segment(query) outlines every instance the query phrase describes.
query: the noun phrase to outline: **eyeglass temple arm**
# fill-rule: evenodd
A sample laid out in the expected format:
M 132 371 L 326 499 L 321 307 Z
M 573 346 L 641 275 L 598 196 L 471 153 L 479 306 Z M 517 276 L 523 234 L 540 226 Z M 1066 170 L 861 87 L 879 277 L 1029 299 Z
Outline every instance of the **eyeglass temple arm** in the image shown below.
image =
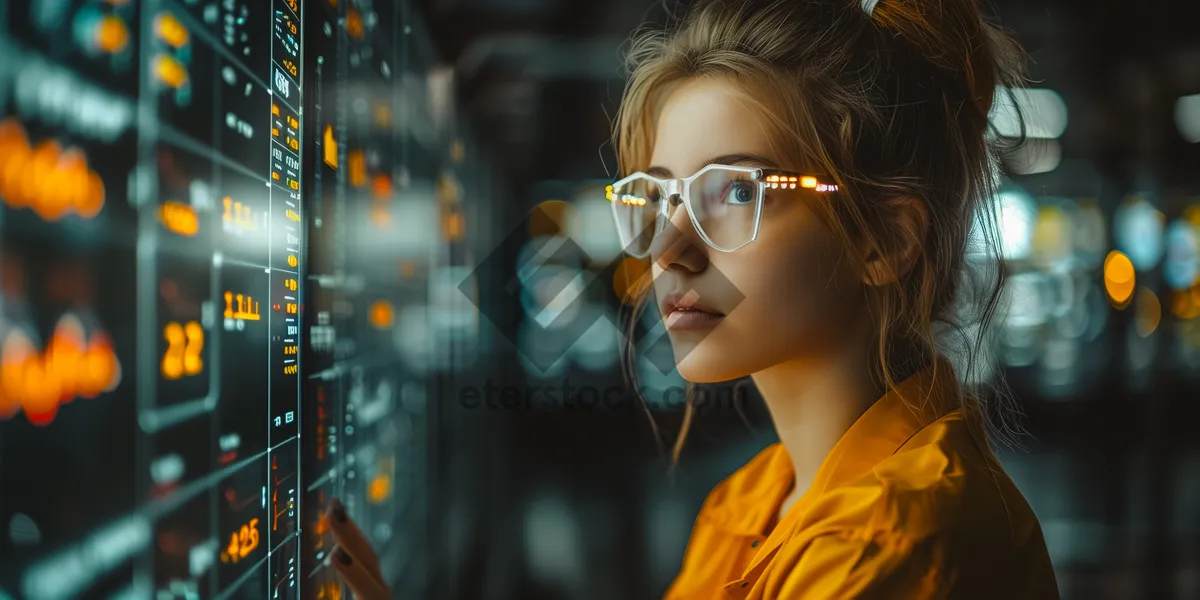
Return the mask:
M 809 174 L 804 174 L 772 169 L 761 169 L 762 184 L 771 189 L 809 189 L 822 192 L 838 191 L 838 185 L 826 182 L 824 178 Z

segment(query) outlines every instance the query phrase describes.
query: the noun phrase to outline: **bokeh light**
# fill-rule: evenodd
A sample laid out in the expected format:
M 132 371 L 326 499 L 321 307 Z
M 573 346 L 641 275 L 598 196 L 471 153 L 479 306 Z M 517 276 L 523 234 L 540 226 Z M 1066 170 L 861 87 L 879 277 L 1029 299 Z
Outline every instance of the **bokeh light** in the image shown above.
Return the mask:
M 1032 237 L 1032 259 L 1038 267 L 1046 268 L 1063 263 L 1071 257 L 1072 245 L 1072 225 L 1069 212 L 1070 208 L 1069 202 L 1064 200 L 1061 205 L 1055 204 L 1043 205 L 1038 210 Z
M 1161 321 L 1162 313 L 1161 303 L 1156 294 L 1150 288 L 1142 287 L 1138 290 L 1136 301 L 1135 329 L 1138 335 L 1144 338 L 1148 337 L 1157 330 Z
M 579 339 L 570 349 L 571 356 L 574 362 L 585 370 L 600 373 L 612 372 L 616 368 L 622 352 L 620 345 L 624 338 L 617 325 L 616 315 L 608 314 L 598 314 L 590 327 L 581 335 Z M 587 308 L 598 313 L 607 313 L 608 309 L 597 305 L 592 305 Z M 583 317 L 584 322 L 591 318 L 590 314 Z
M 1176 290 L 1171 294 L 1170 307 L 1170 312 L 1175 316 L 1182 320 L 1190 320 L 1200 316 L 1200 284 L 1187 290 Z
M 1088 199 L 1082 199 L 1077 202 L 1075 210 L 1072 216 L 1073 228 L 1072 238 L 1076 261 L 1085 268 L 1094 268 L 1099 267 L 1108 249 L 1108 231 L 1105 215 L 1095 201 Z
M 626 304 L 631 304 L 646 291 L 653 282 L 648 261 L 631 257 L 624 257 L 613 273 L 613 289 L 619 299 Z
M 1187 289 L 1197 282 L 1197 278 L 1200 274 L 1200 235 L 1195 227 L 1189 222 L 1181 219 L 1177 219 L 1171 223 L 1167 231 L 1166 242 L 1166 252 L 1163 273 L 1165 281 L 1172 289 L 1179 290 Z
M 557 236 L 566 234 L 572 219 L 573 206 L 561 200 L 547 200 L 538 204 L 530 216 L 528 227 L 530 237 Z
M 1105 289 L 1111 302 L 1118 308 L 1123 308 L 1127 306 L 1133 294 L 1136 281 L 1135 267 L 1129 257 L 1122 253 L 1114 250 L 1107 257 L 1104 264 L 1104 275 Z
M 1033 198 L 1023 191 L 1011 188 L 1000 193 L 997 199 L 997 215 L 999 227 L 1001 253 L 1005 260 L 1025 260 L 1031 256 L 1034 226 L 1037 218 L 1037 206 Z
M 597 186 L 586 188 L 574 196 L 572 204 L 573 209 L 568 215 L 569 224 L 568 231 L 569 237 L 574 240 L 593 261 L 603 264 L 607 264 L 618 256 L 622 250 L 620 240 L 614 225 L 611 206 L 603 197 L 603 189 Z
M 998 88 L 992 108 L 991 121 L 998 134 L 1007 137 L 1019 137 L 1022 133 L 1021 122 L 1015 109 L 1019 108 L 1025 119 L 1025 135 L 1029 138 L 1053 139 L 1062 136 L 1067 127 L 1068 119 L 1067 105 L 1060 94 L 1052 89 L 1038 88 Z
M 1126 254 L 1137 270 L 1144 271 L 1156 268 L 1164 253 L 1163 244 L 1164 215 L 1142 194 L 1126 199 L 1117 210 L 1114 216 L 1114 239 L 1117 249 Z
M 1174 115 L 1179 134 L 1187 141 L 1191 143 L 1200 143 L 1200 94 L 1180 97 L 1176 101 L 1174 109 Z

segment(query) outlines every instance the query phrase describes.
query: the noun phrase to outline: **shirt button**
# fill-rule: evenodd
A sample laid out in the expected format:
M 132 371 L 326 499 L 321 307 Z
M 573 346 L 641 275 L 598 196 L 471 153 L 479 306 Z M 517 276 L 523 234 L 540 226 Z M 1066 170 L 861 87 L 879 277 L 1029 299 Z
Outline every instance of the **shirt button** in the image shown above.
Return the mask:
M 756 548 L 758 545 L 758 540 L 754 540 L 753 542 L 752 540 L 751 546 L 752 548 Z
M 743 582 L 740 587 L 744 588 L 748 586 L 749 582 Z

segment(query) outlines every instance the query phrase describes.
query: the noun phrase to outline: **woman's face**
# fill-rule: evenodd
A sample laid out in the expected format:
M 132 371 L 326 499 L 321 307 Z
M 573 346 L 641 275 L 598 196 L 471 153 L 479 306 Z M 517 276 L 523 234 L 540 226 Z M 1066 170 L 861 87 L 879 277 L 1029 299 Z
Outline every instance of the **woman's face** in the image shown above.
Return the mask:
M 787 361 L 816 361 L 839 352 L 864 307 L 861 301 L 862 278 L 834 235 L 808 203 L 836 201 L 834 196 L 794 191 L 768 190 L 764 200 L 761 225 L 757 240 L 731 253 L 719 252 L 703 242 L 683 209 L 676 210 L 663 235 L 655 240 L 651 253 L 656 301 L 661 313 L 671 298 L 692 293 L 691 301 L 718 315 L 714 320 L 695 314 L 663 314 L 681 377 L 693 382 L 708 383 L 736 379 Z M 662 177 L 688 177 L 710 162 L 780 169 L 778 158 L 772 155 L 766 128 L 756 112 L 744 105 L 730 83 L 714 79 L 694 79 L 670 92 L 658 121 L 650 172 Z

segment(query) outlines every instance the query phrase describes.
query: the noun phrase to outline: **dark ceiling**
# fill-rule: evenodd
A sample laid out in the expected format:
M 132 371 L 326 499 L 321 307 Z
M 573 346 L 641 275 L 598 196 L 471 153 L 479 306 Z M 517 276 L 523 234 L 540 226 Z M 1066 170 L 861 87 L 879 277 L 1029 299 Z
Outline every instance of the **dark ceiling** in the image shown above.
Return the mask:
M 620 48 L 633 28 L 648 21 L 662 22 L 668 12 L 663 0 L 416 0 L 416 6 L 430 28 L 442 60 L 455 66 L 457 94 L 477 134 L 520 198 L 540 180 L 603 177 L 613 165 L 606 146 L 612 114 L 622 91 Z M 1134 179 L 1139 175 L 1194 184 L 1200 149 L 1184 143 L 1175 132 L 1172 109 L 1177 96 L 1200 92 L 1200 10 L 1195 0 L 1075 1 L 1005 0 L 996 10 L 1002 24 L 1015 31 L 1033 59 L 1029 72 L 1038 85 L 1059 90 L 1068 106 L 1071 120 L 1062 140 L 1064 159 L 1084 158 L 1112 177 Z M 1048 181 L 1071 177 L 1071 169 L 1060 169 Z

